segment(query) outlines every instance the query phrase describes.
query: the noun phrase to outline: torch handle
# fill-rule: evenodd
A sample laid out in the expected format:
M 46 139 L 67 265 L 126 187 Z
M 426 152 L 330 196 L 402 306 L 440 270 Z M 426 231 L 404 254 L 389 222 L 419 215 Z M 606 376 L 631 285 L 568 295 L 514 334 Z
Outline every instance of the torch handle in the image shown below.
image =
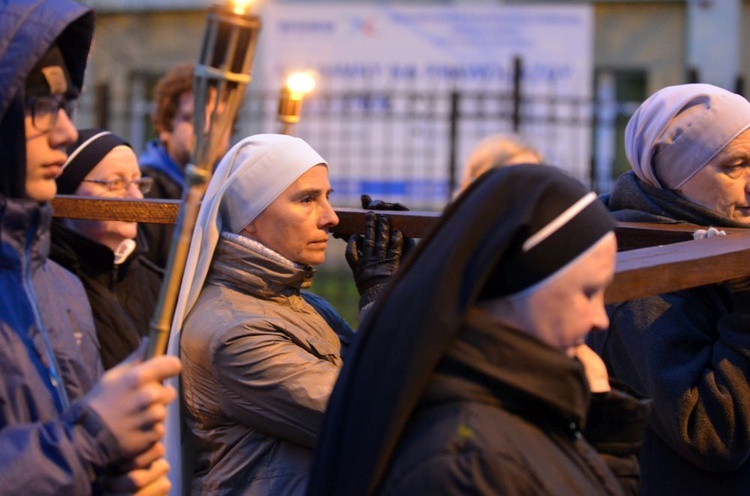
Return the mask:
M 215 5 L 209 9 L 199 63 L 195 65 L 193 91 L 195 97 L 193 123 L 196 141 L 193 156 L 193 165 L 187 167 L 182 200 L 156 310 L 149 326 L 149 340 L 144 359 L 162 355 L 166 353 L 192 237 L 197 220 L 201 201 L 216 162 L 222 151 L 223 137 L 228 136 L 242 103 L 245 88 L 251 79 L 250 75 L 257 39 L 261 26 L 260 18 L 245 11 Z
M 149 326 L 149 340 L 145 351 L 144 360 L 166 354 L 171 327 L 185 269 L 193 231 L 196 224 L 201 201 L 208 181 L 210 177 L 210 170 L 189 165 L 186 171 L 185 189 L 165 271 L 165 278 L 161 286 L 159 298 L 155 312 Z

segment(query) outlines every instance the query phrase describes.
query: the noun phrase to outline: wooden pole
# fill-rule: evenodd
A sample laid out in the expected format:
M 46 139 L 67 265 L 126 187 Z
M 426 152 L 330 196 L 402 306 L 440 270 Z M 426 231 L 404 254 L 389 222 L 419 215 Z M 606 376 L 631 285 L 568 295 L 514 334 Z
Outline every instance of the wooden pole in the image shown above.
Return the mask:
M 750 229 L 724 229 L 727 235 L 694 241 L 691 234 L 701 226 L 686 224 L 656 224 L 619 222 L 616 229 L 619 247 L 615 278 L 605 294 L 607 304 L 719 282 L 742 276 L 750 276 Z M 80 219 L 125 221 L 168 224 L 176 222 L 180 205 L 179 200 L 137 200 L 79 197 L 60 195 L 52 201 L 55 217 Z M 393 228 L 399 228 L 407 237 L 420 238 L 432 227 L 440 214 L 435 212 L 402 211 L 388 211 Z M 338 208 L 336 212 L 341 222 L 331 231 L 335 237 L 346 238 L 355 233 L 363 233 L 366 209 Z

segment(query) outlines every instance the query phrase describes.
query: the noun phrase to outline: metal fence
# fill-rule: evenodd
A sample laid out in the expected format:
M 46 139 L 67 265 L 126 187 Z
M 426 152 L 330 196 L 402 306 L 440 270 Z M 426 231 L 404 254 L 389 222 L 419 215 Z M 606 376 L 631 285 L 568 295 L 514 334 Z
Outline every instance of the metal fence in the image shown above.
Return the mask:
M 292 133 L 306 140 L 328 160 L 337 206 L 358 206 L 360 194 L 366 193 L 384 200 L 398 201 L 420 210 L 442 210 L 456 186 L 465 160 L 479 139 L 497 133 L 517 133 L 541 152 L 546 163 L 563 168 L 598 192 L 609 190 L 613 178 L 628 169 L 622 142 L 625 124 L 638 103 L 616 101 L 613 82 L 598 75 L 596 97 L 580 98 L 551 93 L 531 95 L 524 91 L 517 67 L 505 90 L 470 90 L 360 87 L 355 90 L 332 92 L 313 92 L 304 102 L 301 122 L 292 127 Z M 112 129 L 124 135 L 138 151 L 154 134 L 149 122 L 151 88 L 160 74 L 134 74 L 130 82 L 130 98 L 126 105 L 113 104 L 106 84 L 97 87 L 93 97 L 82 102 L 83 124 Z M 235 139 L 257 133 L 279 132 L 282 126 L 277 120 L 278 94 L 251 86 L 246 95 L 234 134 Z
M 360 90 L 312 95 L 304 103 L 301 122 L 292 129 L 294 134 L 306 140 L 329 161 L 337 205 L 342 206 L 358 206 L 359 194 L 366 193 L 385 200 L 400 201 L 418 210 L 440 210 L 450 198 L 459 178 L 464 161 L 475 144 L 486 136 L 498 133 L 518 133 L 540 150 L 547 163 L 561 167 L 599 192 L 608 190 L 613 177 L 628 169 L 621 143 L 625 123 L 637 104 L 612 100 L 521 96 L 516 92 Z M 277 94 L 251 91 L 247 96 L 235 136 L 266 132 L 278 132 L 281 126 L 276 120 Z
M 459 178 L 464 161 L 475 144 L 486 136 L 498 133 L 518 133 L 540 150 L 547 163 L 564 168 L 599 192 L 608 191 L 613 178 L 628 168 L 622 145 L 625 124 L 637 103 L 616 101 L 612 92 L 598 91 L 594 99 L 571 98 L 554 95 L 526 95 L 514 84 L 506 91 L 432 90 L 365 88 L 349 91 L 312 93 L 304 102 L 301 121 L 291 129 L 294 134 L 306 140 L 328 160 L 334 189 L 333 204 L 338 207 L 358 207 L 360 195 L 364 193 L 386 201 L 399 201 L 414 210 L 441 211 L 449 201 Z M 121 132 L 138 150 L 154 134 L 148 123 L 151 109 L 147 87 L 157 75 L 147 75 L 132 84 L 131 100 L 119 115 L 109 109 L 112 101 L 103 96 L 82 102 L 83 126 L 94 125 Z M 326 264 L 316 277 L 313 289 L 331 301 L 352 324 L 356 324 L 357 293 L 343 255 L 344 242 L 337 240 L 331 244 Z M 251 87 L 246 95 L 234 134 L 234 139 L 258 133 L 279 132 L 281 125 L 277 120 L 278 94 Z M 130 131 L 122 133 L 116 124 Z

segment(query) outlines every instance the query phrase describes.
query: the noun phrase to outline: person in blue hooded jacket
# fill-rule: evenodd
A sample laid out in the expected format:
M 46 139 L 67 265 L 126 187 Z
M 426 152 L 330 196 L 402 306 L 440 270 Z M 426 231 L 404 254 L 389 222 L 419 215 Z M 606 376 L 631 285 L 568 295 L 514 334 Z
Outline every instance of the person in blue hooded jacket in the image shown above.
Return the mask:
M 193 120 L 195 98 L 193 91 L 194 65 L 190 63 L 182 63 L 173 67 L 158 81 L 154 91 L 154 111 L 151 119 L 158 136 L 146 144 L 146 148 L 139 157 L 139 163 L 144 176 L 152 177 L 154 183 L 149 193 L 144 196 L 148 198 L 178 200 L 182 198 L 186 167 L 191 163 L 195 142 Z M 160 267 L 165 267 L 167 263 L 174 230 L 173 225 L 141 224 L 140 228 L 147 240 L 147 258 Z M 228 149 L 231 130 L 221 138 L 221 156 Z M 214 98 L 216 93 L 212 88 L 208 97 Z M 212 105 L 209 101 L 206 107 L 208 116 Z
M 48 1 L 17 1 L 0 3 L 0 201 L 0 417 L 0 485 L 4 494 L 77 495 L 147 491 L 151 494 L 164 494 L 169 488 L 161 440 L 166 406 L 176 394 L 160 382 L 180 371 L 179 361 L 170 356 L 141 363 L 133 357 L 100 377 L 101 369 L 91 314 L 81 282 L 47 258 L 50 243 L 51 201 L 57 191 L 55 181 L 67 157 L 65 147 L 78 137 L 71 119 L 80 90 L 95 19 L 90 8 L 69 0 Z
M 138 158 L 143 174 L 153 178 L 154 184 L 146 198 L 178 200 L 182 198 L 185 169 L 191 160 L 194 146 L 193 112 L 194 102 L 193 86 L 194 68 L 192 63 L 178 64 L 171 69 L 158 81 L 154 91 L 154 109 L 152 120 L 157 137 L 147 143 L 145 149 Z M 174 225 L 142 224 L 139 228 L 147 240 L 147 258 L 160 267 L 166 266 L 174 230 Z

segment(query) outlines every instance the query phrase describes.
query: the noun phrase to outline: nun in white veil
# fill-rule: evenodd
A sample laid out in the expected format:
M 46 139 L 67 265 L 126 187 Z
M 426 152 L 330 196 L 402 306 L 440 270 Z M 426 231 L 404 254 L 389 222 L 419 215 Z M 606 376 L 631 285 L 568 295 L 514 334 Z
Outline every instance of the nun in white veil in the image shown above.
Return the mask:
M 301 139 L 283 135 L 264 134 L 248 137 L 236 144 L 224 157 L 216 169 L 205 193 L 192 238 L 174 317 L 167 354 L 179 356 L 181 333 L 184 321 L 196 302 L 205 282 L 218 243 L 222 232 L 239 233 L 305 172 L 318 165 L 328 166 L 326 161 L 305 142 Z M 191 473 L 191 462 L 185 454 L 194 454 L 181 437 L 179 401 L 171 405 L 167 420 L 165 442 L 168 459 L 172 468 L 171 479 L 173 485 L 171 494 L 179 495 L 188 492 Z M 179 390 L 179 385 L 175 379 L 173 386 Z

